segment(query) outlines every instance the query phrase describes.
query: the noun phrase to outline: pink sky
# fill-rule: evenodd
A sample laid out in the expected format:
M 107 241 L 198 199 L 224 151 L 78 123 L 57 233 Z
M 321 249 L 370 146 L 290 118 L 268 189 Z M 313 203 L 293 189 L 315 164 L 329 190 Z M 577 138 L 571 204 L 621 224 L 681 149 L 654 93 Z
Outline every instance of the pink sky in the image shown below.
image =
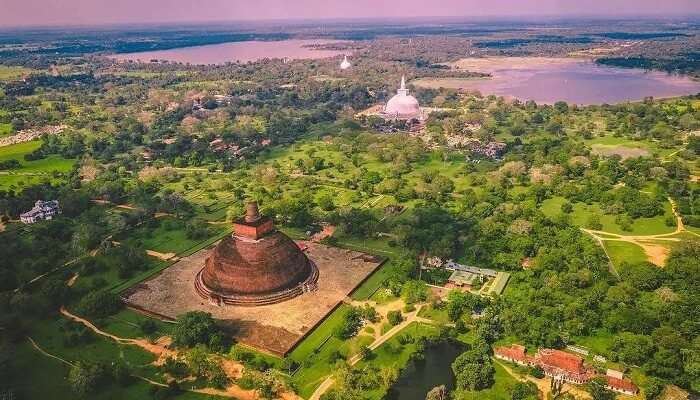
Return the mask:
M 190 22 L 279 19 L 354 18 L 374 17 L 471 16 L 475 17 L 492 16 L 510 17 L 598 15 L 610 16 L 627 15 L 700 15 L 700 0 L 22 0 L 0 0 L 0 26 L 82 24 L 177 22 Z

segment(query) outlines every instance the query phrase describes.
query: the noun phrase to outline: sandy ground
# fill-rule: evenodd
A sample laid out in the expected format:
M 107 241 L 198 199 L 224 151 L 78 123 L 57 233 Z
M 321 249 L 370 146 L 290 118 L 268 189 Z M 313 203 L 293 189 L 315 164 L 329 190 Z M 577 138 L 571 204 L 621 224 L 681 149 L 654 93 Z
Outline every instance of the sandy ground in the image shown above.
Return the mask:
M 601 244 L 605 250 L 604 241 L 621 241 L 631 243 L 641 247 L 644 251 L 649 262 L 661 267 L 665 266 L 666 261 L 670 255 L 670 244 L 681 242 L 682 240 L 674 236 L 684 232 L 697 236 L 699 235 L 691 231 L 686 230 L 681 217 L 677 211 L 675 202 L 670 198 L 668 198 L 675 216 L 677 225 L 675 231 L 671 233 L 652 235 L 622 235 L 609 232 L 586 229 L 582 228 L 583 231 L 589 234 Z M 668 243 L 669 245 L 664 245 L 661 243 Z
M 366 258 L 364 253 L 341 249 L 307 241 L 307 256 L 315 262 L 319 270 L 319 287 L 316 291 L 304 294 L 284 303 L 255 307 L 218 306 L 198 296 L 194 288 L 194 277 L 202 268 L 210 250 L 205 249 L 182 259 L 155 277 L 139 284 L 128 290 L 124 295 L 127 302 L 135 307 L 168 317 L 174 318 L 183 313 L 196 310 L 209 312 L 223 323 L 234 337 L 243 343 L 274 354 L 285 354 L 342 301 L 368 276 L 381 264 L 381 260 Z

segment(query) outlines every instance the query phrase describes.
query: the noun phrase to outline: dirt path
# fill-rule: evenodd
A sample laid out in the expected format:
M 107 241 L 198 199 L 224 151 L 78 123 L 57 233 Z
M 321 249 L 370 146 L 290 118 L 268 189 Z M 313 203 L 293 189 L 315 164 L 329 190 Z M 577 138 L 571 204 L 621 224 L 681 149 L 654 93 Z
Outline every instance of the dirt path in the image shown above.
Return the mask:
M 176 253 L 171 252 L 167 253 L 164 253 L 153 250 L 147 250 L 149 249 L 145 250 L 147 255 L 155 257 L 165 261 L 173 260 L 174 261 L 178 260 Z M 111 242 L 113 245 L 120 246 L 121 244 L 120 242 L 112 240 Z
M 75 273 L 66 283 L 66 284 L 68 287 L 72 287 L 75 283 L 77 280 L 79 276 L 79 273 Z
M 150 256 L 152 256 L 160 259 L 165 261 L 172 260 L 177 260 L 176 253 L 171 253 L 173 252 L 167 253 L 163 253 L 152 250 L 146 250 L 146 253 Z
M 89 321 L 70 312 L 64 307 L 59 310 L 63 315 L 70 319 L 83 324 L 97 334 L 108 338 L 120 344 L 135 345 L 157 356 L 154 365 L 162 365 L 168 357 L 177 358 L 178 352 L 169 348 L 172 340 L 166 336 L 160 337 L 154 344 L 144 339 L 138 339 L 122 338 L 101 330 Z M 241 400 L 255 400 L 260 399 L 254 390 L 245 390 L 234 384 L 232 384 L 224 390 L 210 388 L 192 389 L 191 391 L 204 394 L 215 395 L 234 398 Z M 244 366 L 238 362 L 222 357 L 216 356 L 216 360 L 220 362 L 222 367 L 226 374 L 232 381 L 242 376 Z M 295 394 L 290 392 L 286 392 L 279 395 L 283 400 L 302 400 Z M 154 384 L 163 385 L 142 377 L 138 377 Z
M 670 253 L 670 249 L 666 246 L 661 245 L 657 242 L 681 242 L 681 239 L 672 237 L 681 233 L 689 233 L 700 237 L 700 235 L 686 229 L 683 223 L 681 215 L 677 211 L 677 205 L 669 196 L 668 200 L 671 205 L 673 213 L 676 219 L 676 229 L 670 233 L 651 235 L 622 235 L 604 231 L 581 228 L 581 230 L 589 234 L 599 243 L 610 260 L 611 259 L 604 245 L 604 241 L 618 241 L 632 243 L 642 248 L 647 257 L 648 261 L 660 267 L 664 267 Z M 614 269 L 611 260 L 611 267 Z
M 62 358 L 47 352 L 36 343 L 31 337 L 27 336 L 28 339 L 33 347 L 43 355 L 57 360 L 69 366 L 73 367 L 75 364 Z

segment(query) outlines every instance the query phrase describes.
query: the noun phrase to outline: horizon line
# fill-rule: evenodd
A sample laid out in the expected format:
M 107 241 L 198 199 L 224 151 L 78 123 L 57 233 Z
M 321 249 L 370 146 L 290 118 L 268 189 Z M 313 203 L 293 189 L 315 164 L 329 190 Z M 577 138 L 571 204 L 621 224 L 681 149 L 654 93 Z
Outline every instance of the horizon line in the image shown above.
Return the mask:
M 353 23 L 378 21 L 404 21 L 451 20 L 457 22 L 473 21 L 478 22 L 517 22 L 562 22 L 580 20 L 620 21 L 627 20 L 669 20 L 686 21 L 700 19 L 700 13 L 694 14 L 679 13 L 659 14 L 645 13 L 647 14 L 622 14 L 613 16 L 606 14 L 536 14 L 520 16 L 502 15 L 468 15 L 460 16 L 448 15 L 422 16 L 356 17 L 290 18 L 282 19 L 278 18 L 250 19 L 212 20 L 178 20 L 131 22 L 109 22 L 89 24 L 77 23 L 10 25 L 0 25 L 0 31 L 11 30 L 74 28 L 140 27 L 159 26 L 175 26 L 179 25 L 194 26 L 241 24 L 270 24 L 287 22 L 299 24 L 308 23 L 329 23 L 336 22 Z

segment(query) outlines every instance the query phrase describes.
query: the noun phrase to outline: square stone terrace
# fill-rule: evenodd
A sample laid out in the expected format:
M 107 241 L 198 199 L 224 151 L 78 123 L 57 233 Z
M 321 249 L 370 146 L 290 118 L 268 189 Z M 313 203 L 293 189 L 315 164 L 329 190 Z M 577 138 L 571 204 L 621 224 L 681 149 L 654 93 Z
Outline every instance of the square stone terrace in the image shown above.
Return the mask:
M 196 292 L 194 286 L 195 276 L 203 266 L 211 248 L 202 250 L 177 262 L 154 277 L 136 285 L 122 295 L 128 305 L 145 312 L 173 319 L 188 311 L 203 311 L 211 313 L 213 317 L 221 321 L 228 332 L 239 342 L 278 356 L 284 356 L 332 311 L 358 286 L 380 266 L 385 259 L 363 253 L 310 242 L 304 242 L 308 247 L 304 252 L 319 268 L 318 290 L 304 294 L 288 301 L 276 304 L 253 307 L 217 306 L 202 298 Z

